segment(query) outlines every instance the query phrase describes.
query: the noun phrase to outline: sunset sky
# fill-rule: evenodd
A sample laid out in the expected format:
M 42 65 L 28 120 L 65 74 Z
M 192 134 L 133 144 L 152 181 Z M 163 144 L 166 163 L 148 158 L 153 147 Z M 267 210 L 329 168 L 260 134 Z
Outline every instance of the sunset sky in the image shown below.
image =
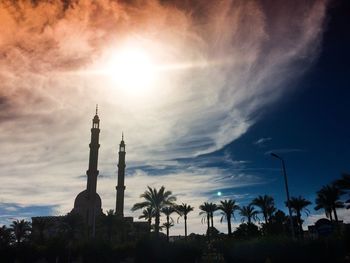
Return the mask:
M 235 199 L 238 204 L 245 205 L 260 193 L 274 196 L 278 208 L 285 210 L 285 195 L 280 163 L 268 154 L 272 151 L 285 157 L 291 196 L 303 196 L 311 201 L 315 200 L 315 192 L 325 185 L 340 177 L 342 172 L 350 172 L 349 47 L 350 4 L 345 1 L 288 1 L 268 0 L 264 1 L 140 0 L 121 1 L 105 0 L 8 1 L 0 0 L 0 139 L 2 152 L 0 159 L 0 224 L 7 224 L 15 218 L 28 218 L 40 215 L 62 215 L 71 211 L 75 196 L 86 187 L 91 121 L 98 103 L 101 122 L 98 187 L 104 211 L 115 208 L 115 193 L 118 147 L 124 131 L 126 146 L 125 214 L 137 218 L 140 213 L 129 211 L 148 185 L 154 187 L 164 186 L 176 195 L 179 203 L 188 203 L 196 208 L 189 216 L 189 232 L 204 233 L 207 227 L 201 224 L 198 206 L 205 201 L 217 202 L 224 199 Z M 316 212 L 310 204 L 311 215 L 305 221 L 310 224 L 324 215 L 322 211 Z M 350 222 L 350 210 L 341 210 L 339 214 L 340 219 Z M 218 212 L 215 225 L 226 233 L 226 225 L 219 222 L 221 217 Z M 183 233 L 182 224 L 176 224 L 171 233 Z M 235 225 L 241 221 L 237 215 Z

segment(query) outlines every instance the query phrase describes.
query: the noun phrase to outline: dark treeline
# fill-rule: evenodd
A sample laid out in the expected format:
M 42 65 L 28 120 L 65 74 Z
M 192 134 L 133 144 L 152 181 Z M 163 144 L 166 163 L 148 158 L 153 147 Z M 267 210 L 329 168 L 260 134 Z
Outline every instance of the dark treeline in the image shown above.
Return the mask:
M 149 187 L 141 196 L 142 201 L 133 205 L 132 210 L 141 210 L 140 219 L 146 220 L 151 231 L 144 235 L 135 237 L 131 235 L 130 225 L 120 218 L 111 209 L 96 220 L 96 235 L 92 238 L 80 216 L 71 213 L 63 217 L 53 226 L 45 220 L 36 220 L 34 225 L 24 220 L 15 220 L 8 226 L 0 227 L 0 262 L 7 262 L 346 262 L 350 254 L 350 232 L 348 227 L 339 220 L 339 209 L 349 208 L 350 174 L 345 174 L 338 180 L 324 186 L 317 192 L 314 210 L 323 210 L 329 226 L 328 232 L 320 232 L 317 236 L 303 230 L 304 219 L 310 212 L 307 208 L 313 204 L 302 196 L 292 197 L 286 205 L 291 207 L 295 238 L 292 238 L 290 217 L 275 206 L 273 197 L 266 195 L 258 196 L 246 205 L 240 207 L 234 199 L 221 200 L 219 203 L 205 202 L 199 206 L 202 224 L 206 229 L 206 235 L 188 234 L 187 220 L 193 213 L 194 207 L 186 203 L 177 204 L 175 196 L 163 186 L 159 189 Z M 221 215 L 221 222 L 227 223 L 227 233 L 220 233 L 215 227 L 214 215 Z M 175 223 L 183 224 L 183 237 L 171 237 L 170 232 Z M 236 215 L 240 215 L 241 223 L 236 227 L 232 227 L 232 221 L 236 221 Z

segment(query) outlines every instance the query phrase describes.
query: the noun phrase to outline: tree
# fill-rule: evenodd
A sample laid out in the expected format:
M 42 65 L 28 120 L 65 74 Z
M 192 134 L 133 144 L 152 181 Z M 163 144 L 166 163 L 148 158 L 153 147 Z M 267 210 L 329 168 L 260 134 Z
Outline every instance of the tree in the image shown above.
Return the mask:
M 340 202 L 340 197 L 344 192 L 333 184 L 331 185 L 327 185 L 322 187 L 317 193 L 317 197 L 316 202 L 317 206 L 314 208 L 317 210 L 321 208 L 325 209 L 326 213 L 328 212 L 329 213 L 333 212 L 334 216 L 336 222 L 338 222 L 338 218 L 336 210 L 336 208 L 343 208 L 344 206 L 343 202 L 341 200 Z
M 186 204 L 187 203 L 182 203 L 181 205 L 177 205 L 176 207 L 176 211 L 179 215 L 179 217 L 180 217 L 184 216 L 185 232 L 185 239 L 187 239 L 187 217 L 188 213 L 194 210 L 194 207 L 191 206 Z
M 222 211 L 222 214 L 221 223 L 223 219 L 226 218 L 228 230 L 228 235 L 231 236 L 232 234 L 231 221 L 231 217 L 235 218 L 234 217 L 234 211 L 238 210 L 239 208 L 239 206 L 235 204 L 235 200 L 223 200 L 225 201 L 220 201 L 220 205 L 219 203 L 218 209 Z
M 315 202 L 316 205 L 314 209 L 317 211 L 317 210 L 324 209 L 325 215 L 328 218 L 330 218 L 331 222 L 333 221 L 332 210 L 330 202 L 328 198 L 323 194 L 321 194 L 318 192 L 316 197 Z
M 116 219 L 115 213 L 113 209 L 109 209 L 111 210 L 108 210 L 106 215 L 103 218 L 103 224 L 105 225 L 106 229 L 107 238 L 109 242 L 111 242 L 113 233 L 114 231 L 114 227 Z
M 29 235 L 31 231 L 31 226 L 30 222 L 26 221 L 23 219 L 21 220 L 16 220 L 12 222 L 11 226 L 11 230 L 13 233 L 18 244 L 24 241 Z
M 214 225 L 213 220 L 213 216 L 214 212 L 218 210 L 217 205 L 213 203 L 209 203 L 210 216 L 211 222 L 211 226 L 213 229 Z
M 202 222 L 206 220 L 207 224 L 207 234 L 209 233 L 210 225 L 211 206 L 209 203 L 205 202 L 203 204 L 199 206 L 199 209 L 202 211 L 198 214 L 201 215 L 206 215 L 202 218 Z
M 344 191 L 349 193 L 349 197 L 350 195 L 350 174 L 346 173 L 345 173 L 341 176 L 343 177 L 335 182 L 335 186 Z M 348 200 L 347 200 L 344 202 L 348 204 L 350 203 L 350 199 Z M 349 205 L 345 208 L 349 209 L 350 207 L 350 205 Z
M 13 239 L 13 236 L 11 234 L 11 229 L 7 228 L 4 224 L 1 228 L 0 226 L 0 248 L 2 248 L 8 246 L 12 243 Z
M 147 207 L 142 211 L 142 215 L 139 216 L 139 219 L 144 219 L 148 221 L 149 227 L 151 230 L 152 220 L 152 219 L 155 215 L 153 207 Z
M 258 216 L 257 216 L 259 212 L 255 210 L 254 206 L 251 204 L 250 204 L 246 206 L 243 206 L 240 208 L 239 209 L 242 222 L 246 222 L 244 221 L 247 220 L 248 224 L 251 224 L 253 219 L 254 221 L 259 220 Z
M 174 206 L 166 206 L 161 209 L 161 211 L 166 217 L 166 223 L 163 224 L 163 225 L 166 229 L 167 241 L 169 241 L 169 230 L 174 224 L 173 225 L 173 220 L 170 216 L 171 214 L 175 212 L 175 210 Z
M 132 211 L 134 211 L 150 207 L 153 208 L 154 212 L 155 220 L 155 232 L 157 236 L 159 236 L 159 232 L 160 218 L 161 209 L 166 206 L 171 205 L 176 201 L 176 197 L 172 196 L 172 192 L 170 191 L 165 191 L 165 187 L 163 185 L 158 191 L 156 188 L 152 188 L 148 186 L 148 190 L 146 190 L 142 195 L 141 193 L 140 197 L 145 199 L 145 201 L 143 202 L 137 203 L 132 207 Z
M 253 198 L 252 204 L 260 208 L 261 212 L 263 215 L 265 222 L 265 224 L 268 224 L 269 221 L 271 216 L 272 216 L 276 209 L 275 206 L 273 197 L 267 195 L 261 196 L 261 195 L 254 199 Z
M 312 203 L 308 200 L 300 196 L 298 197 L 291 197 L 290 200 L 289 205 L 293 212 L 294 211 L 296 213 L 297 219 L 298 228 L 301 235 L 303 234 L 302 224 L 303 222 L 301 216 L 302 211 L 304 211 L 306 214 L 307 215 L 309 214 L 309 210 L 306 207 Z M 286 202 L 287 208 L 288 206 L 288 202 Z

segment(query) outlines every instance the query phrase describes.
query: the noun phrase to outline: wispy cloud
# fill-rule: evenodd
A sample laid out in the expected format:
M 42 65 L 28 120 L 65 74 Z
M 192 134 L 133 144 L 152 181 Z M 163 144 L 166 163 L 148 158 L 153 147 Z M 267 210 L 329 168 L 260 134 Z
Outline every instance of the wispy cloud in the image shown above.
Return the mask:
M 165 185 L 175 189 L 188 175 L 194 187 L 182 187 L 188 191 L 185 202 L 197 204 L 218 184 L 196 183 L 197 176 L 207 174 L 214 178 L 202 177 L 205 182 L 230 175 L 216 168 L 214 162 L 199 160 L 182 171 L 178 159 L 191 158 L 220 149 L 246 132 L 256 121 L 256 113 L 266 105 L 283 96 L 287 82 L 301 75 L 317 57 L 322 34 L 326 5 L 326 1 L 311 1 L 302 4 L 275 2 L 272 9 L 266 1 L 223 1 L 219 3 L 212 1 L 149 1 L 143 2 L 91 1 L 82 1 L 4 1 L 0 8 L 0 139 L 2 143 L 2 154 L 0 158 L 0 201 L 9 203 L 13 202 L 28 205 L 57 205 L 56 213 L 65 213 L 71 209 L 76 194 L 86 187 L 84 178 L 79 178 L 87 166 L 90 121 L 96 103 L 100 104 L 101 130 L 99 170 L 105 177 L 98 182 L 98 190 L 103 197 L 103 207 L 113 207 L 114 188 L 110 186 L 116 169 L 117 147 L 122 129 L 126 134 L 128 167 L 148 166 L 153 168 L 131 169 L 130 178 L 143 178 L 132 182 L 138 186 L 136 193 L 165 174 Z M 166 69 L 158 76 L 149 92 L 134 97 L 103 75 L 85 74 L 106 64 L 109 57 L 125 43 L 132 43 L 141 46 L 150 53 L 158 64 Z M 195 187 L 202 187 L 205 194 L 190 196 Z M 238 160 L 226 158 L 227 165 L 241 165 Z M 174 166 L 168 172 L 160 167 L 170 168 L 169 164 Z M 130 198 L 128 208 L 136 199 Z
M 253 142 L 254 145 L 257 145 L 261 147 L 266 146 L 266 143 L 272 140 L 272 138 L 270 137 L 263 137 Z

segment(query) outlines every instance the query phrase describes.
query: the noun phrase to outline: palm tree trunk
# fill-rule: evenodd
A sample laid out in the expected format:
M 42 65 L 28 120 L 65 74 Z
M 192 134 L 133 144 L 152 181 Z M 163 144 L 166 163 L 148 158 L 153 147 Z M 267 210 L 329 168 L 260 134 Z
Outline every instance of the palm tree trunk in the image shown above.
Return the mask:
M 149 228 L 150 232 L 151 230 L 151 223 L 152 225 L 151 221 L 152 223 L 152 218 L 149 218 L 148 220 Z
M 187 240 L 187 215 L 184 216 L 185 228 L 185 240 Z
M 209 235 L 210 230 L 209 232 L 210 226 L 210 213 L 207 213 L 207 234 L 209 237 L 210 233 Z
M 336 223 L 338 223 L 338 218 L 335 206 L 333 206 L 333 210 Z
M 167 233 L 166 231 L 167 236 L 167 240 L 169 243 L 169 215 L 166 216 L 167 224 L 166 229 Z
M 225 216 L 227 217 L 228 231 L 228 236 L 231 236 L 232 235 L 231 220 L 231 216 L 232 215 L 228 214 Z
M 213 222 L 213 213 L 210 214 L 211 218 L 211 227 L 214 227 Z
M 267 225 L 268 223 L 268 217 L 266 213 L 264 213 L 265 224 Z
M 158 213 L 156 213 L 155 218 L 155 233 L 158 238 L 159 235 L 159 230 L 160 218 L 160 214 Z
M 297 218 L 298 222 L 299 230 L 300 235 L 303 236 L 303 231 L 302 226 L 301 215 L 300 211 L 297 211 Z

